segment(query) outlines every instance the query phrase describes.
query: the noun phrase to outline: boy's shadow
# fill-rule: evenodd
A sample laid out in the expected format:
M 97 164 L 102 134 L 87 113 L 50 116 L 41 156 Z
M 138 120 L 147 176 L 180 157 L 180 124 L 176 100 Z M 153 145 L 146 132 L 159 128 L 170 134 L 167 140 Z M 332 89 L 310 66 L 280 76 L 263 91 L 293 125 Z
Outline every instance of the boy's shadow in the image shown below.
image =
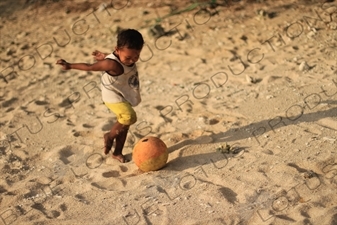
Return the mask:
M 205 153 L 187 156 L 182 156 L 184 151 L 189 149 L 186 147 L 193 145 L 221 143 L 227 142 L 232 143 L 241 139 L 254 138 L 258 141 L 259 145 L 258 137 L 263 134 L 271 131 L 275 132 L 276 129 L 290 125 L 299 124 L 305 122 L 314 122 L 327 117 L 337 117 L 337 107 L 322 111 L 320 111 L 311 113 L 303 114 L 295 120 L 291 120 L 295 118 L 277 117 L 272 119 L 255 122 L 239 128 L 232 128 L 224 132 L 199 137 L 194 140 L 188 139 L 171 146 L 168 148 L 169 154 L 180 149 L 179 157 L 170 161 L 167 166 L 168 168 L 176 170 L 182 170 L 199 165 L 203 165 L 211 163 L 214 165 L 222 160 L 235 157 L 239 157 L 232 154 L 217 153 L 215 148 L 213 153 Z M 235 146 L 235 150 L 237 155 L 243 154 L 248 147 L 240 146 Z M 337 120 L 335 124 L 331 124 L 333 128 L 329 127 L 325 127 L 325 128 L 337 131 Z M 337 101 L 329 101 L 325 103 L 337 105 Z M 275 121 L 278 122 L 275 126 L 270 125 Z M 256 133 L 253 131 L 261 131 Z
M 198 167 L 205 165 L 211 164 L 214 168 L 218 169 L 222 169 L 226 167 L 229 162 L 230 158 L 239 158 L 249 151 L 245 150 L 249 147 L 235 146 L 231 145 L 232 149 L 230 152 L 223 151 L 225 152 L 220 151 L 215 148 L 213 152 L 202 153 L 193 155 L 183 156 L 185 150 L 189 151 L 189 148 L 182 149 L 180 152 L 178 157 L 172 160 L 170 160 L 165 168 L 169 170 L 173 170 L 180 171 L 190 168 L 194 168 L 202 170 Z M 189 143 L 189 146 L 195 144 Z M 197 144 L 201 144 L 199 141 Z M 184 141 L 180 143 L 185 143 Z M 169 151 L 171 150 L 169 147 Z

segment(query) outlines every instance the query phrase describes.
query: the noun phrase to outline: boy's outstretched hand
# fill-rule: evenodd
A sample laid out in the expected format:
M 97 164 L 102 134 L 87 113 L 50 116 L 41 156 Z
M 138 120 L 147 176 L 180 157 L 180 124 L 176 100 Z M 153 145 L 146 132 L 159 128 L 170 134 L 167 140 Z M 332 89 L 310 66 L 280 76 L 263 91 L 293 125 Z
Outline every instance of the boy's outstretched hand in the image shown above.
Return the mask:
M 97 50 L 96 50 L 91 54 L 93 55 L 95 60 L 98 61 L 104 60 L 107 55 L 107 54 L 101 52 Z
M 64 70 L 68 70 L 71 69 L 70 66 L 70 64 L 64 60 L 63 59 L 59 59 L 56 63 L 56 64 L 61 65 Z

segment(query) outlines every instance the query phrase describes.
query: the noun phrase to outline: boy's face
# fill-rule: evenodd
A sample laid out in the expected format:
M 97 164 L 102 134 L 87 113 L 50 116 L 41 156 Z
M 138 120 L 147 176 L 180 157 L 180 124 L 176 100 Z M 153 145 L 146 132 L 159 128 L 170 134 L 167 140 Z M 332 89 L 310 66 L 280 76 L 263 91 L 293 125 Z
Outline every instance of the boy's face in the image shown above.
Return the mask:
M 126 47 L 124 47 L 120 48 L 116 47 L 115 51 L 118 55 L 119 56 L 119 60 L 125 65 L 128 66 L 130 66 L 138 61 L 140 54 L 141 50 L 134 49 L 130 49 Z

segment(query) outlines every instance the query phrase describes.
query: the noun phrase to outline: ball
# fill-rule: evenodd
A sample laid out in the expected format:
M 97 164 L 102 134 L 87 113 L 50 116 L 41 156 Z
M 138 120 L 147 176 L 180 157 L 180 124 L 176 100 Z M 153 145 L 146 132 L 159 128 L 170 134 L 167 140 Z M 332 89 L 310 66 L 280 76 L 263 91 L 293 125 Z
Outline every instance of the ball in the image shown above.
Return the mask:
M 160 139 L 156 137 L 149 136 L 143 138 L 137 142 L 133 149 L 132 158 L 135 164 L 137 165 L 139 169 L 145 172 L 158 170 L 162 168 L 166 165 L 168 158 L 168 150 L 166 144 Z

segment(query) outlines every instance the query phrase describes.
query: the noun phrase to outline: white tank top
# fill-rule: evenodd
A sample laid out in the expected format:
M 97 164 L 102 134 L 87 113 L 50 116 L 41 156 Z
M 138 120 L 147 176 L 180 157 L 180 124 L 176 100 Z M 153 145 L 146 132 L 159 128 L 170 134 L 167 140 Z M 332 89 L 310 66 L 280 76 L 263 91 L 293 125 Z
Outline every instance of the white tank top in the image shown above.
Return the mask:
M 127 66 L 123 65 L 120 61 L 113 53 L 105 57 L 107 59 L 111 59 L 116 61 L 123 66 L 124 72 L 123 74 L 116 76 L 109 75 L 107 72 L 103 72 L 101 78 L 102 100 L 107 103 L 111 103 L 128 102 L 133 106 L 137 106 L 141 102 L 140 91 L 139 79 L 136 64 L 132 66 Z

